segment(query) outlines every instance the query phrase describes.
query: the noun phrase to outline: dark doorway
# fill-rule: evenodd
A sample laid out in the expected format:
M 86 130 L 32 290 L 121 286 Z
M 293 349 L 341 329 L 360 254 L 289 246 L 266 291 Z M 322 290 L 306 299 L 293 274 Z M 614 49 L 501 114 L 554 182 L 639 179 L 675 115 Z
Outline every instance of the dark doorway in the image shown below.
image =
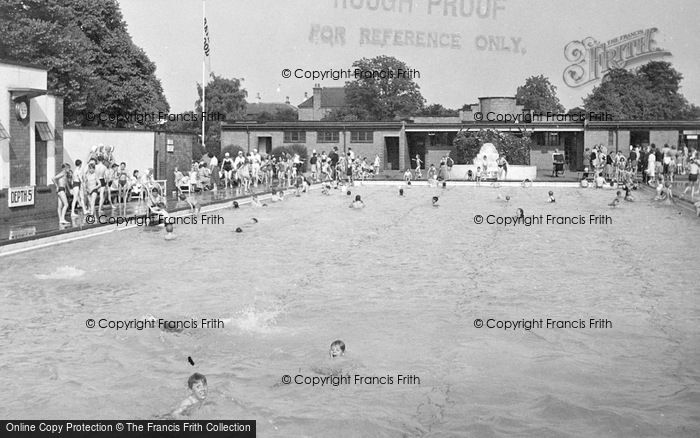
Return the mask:
M 258 152 L 262 155 L 268 155 L 271 153 L 272 147 L 272 137 L 267 136 L 269 137 L 258 137 L 258 148 L 257 146 Z
M 630 144 L 632 145 L 644 147 L 649 145 L 649 131 L 647 130 L 645 131 L 630 131 Z M 626 149 L 626 145 L 622 145 L 623 153 Z
M 46 186 L 48 181 L 47 180 L 47 142 L 40 140 L 39 134 L 37 132 L 35 143 L 35 166 L 36 186 Z
M 400 170 L 399 155 L 399 137 L 385 137 L 385 160 L 384 169 L 389 170 Z
M 407 134 L 408 150 L 409 156 L 408 160 L 409 166 L 414 170 L 416 166 L 415 160 L 417 154 L 421 161 L 421 169 L 425 169 L 425 164 L 426 144 L 428 137 L 427 133 L 417 133 L 415 134 Z

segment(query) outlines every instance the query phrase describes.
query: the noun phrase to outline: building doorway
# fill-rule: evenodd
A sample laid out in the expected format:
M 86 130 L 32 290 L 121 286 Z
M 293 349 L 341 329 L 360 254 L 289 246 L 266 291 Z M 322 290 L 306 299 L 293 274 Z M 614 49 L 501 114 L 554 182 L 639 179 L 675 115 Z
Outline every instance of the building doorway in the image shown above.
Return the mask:
M 258 148 L 257 146 L 258 152 L 262 155 L 268 155 L 271 153 L 272 149 L 272 137 L 268 136 L 264 137 L 258 137 Z
M 426 141 L 428 137 L 427 133 L 418 133 L 414 134 L 407 134 L 408 152 L 409 156 L 407 161 L 410 168 L 415 169 L 416 164 L 415 160 L 417 154 L 421 162 L 421 169 L 425 169 Z
M 39 136 L 37 132 L 35 143 L 35 186 L 45 186 L 48 184 L 47 171 L 47 142 L 39 139 Z
M 630 144 L 632 145 L 644 147 L 649 146 L 650 135 L 648 130 L 643 131 L 630 131 Z
M 385 158 L 384 169 L 389 170 L 400 170 L 399 147 L 399 137 L 384 137 L 385 141 L 385 152 L 384 156 Z

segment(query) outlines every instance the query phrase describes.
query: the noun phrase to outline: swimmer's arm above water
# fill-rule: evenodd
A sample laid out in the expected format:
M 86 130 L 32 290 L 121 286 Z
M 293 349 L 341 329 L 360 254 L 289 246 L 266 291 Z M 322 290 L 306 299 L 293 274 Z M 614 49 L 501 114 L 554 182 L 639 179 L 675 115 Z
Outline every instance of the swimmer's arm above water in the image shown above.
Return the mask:
M 177 408 L 172 411 L 171 415 L 176 419 L 181 419 L 188 412 L 186 411 L 198 402 L 193 401 L 191 397 L 186 398 L 188 399 L 183 400 Z

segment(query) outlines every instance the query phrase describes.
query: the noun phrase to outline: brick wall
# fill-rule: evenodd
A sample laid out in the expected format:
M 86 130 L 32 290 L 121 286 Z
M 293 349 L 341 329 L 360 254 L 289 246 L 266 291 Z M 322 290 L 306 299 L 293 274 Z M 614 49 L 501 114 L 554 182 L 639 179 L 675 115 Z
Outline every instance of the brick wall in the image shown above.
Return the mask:
M 14 101 L 10 99 L 9 102 L 10 108 L 9 133 L 11 138 L 10 145 L 10 187 L 25 186 L 30 184 L 30 178 L 31 166 L 30 155 L 31 151 L 30 146 L 30 124 L 31 115 L 23 122 L 18 120 L 15 114 L 15 108 Z
M 651 130 L 649 135 L 650 143 L 655 143 L 658 148 L 662 148 L 666 143 L 670 146 L 678 146 L 679 132 L 678 130 L 661 130 L 663 131 L 655 130 Z
M 57 217 L 57 204 L 56 187 L 52 185 L 51 186 L 35 187 L 35 201 L 33 206 L 27 206 L 8 208 L 8 189 L 0 190 L 0 221 L 7 222 L 13 222 L 18 225 L 17 219 L 47 217 L 53 216 Z
M 155 135 L 155 152 L 157 152 L 157 157 L 158 163 L 154 163 L 154 172 L 159 180 L 165 179 L 167 182 L 167 188 L 169 192 L 175 191 L 174 172 L 175 166 L 184 173 L 188 171 L 192 162 L 192 152 L 194 144 L 198 141 L 196 135 L 158 132 L 153 135 Z M 167 140 L 173 139 L 174 152 L 167 152 Z
M 61 169 L 61 166 L 64 161 L 63 146 L 63 99 L 60 97 L 54 97 L 55 113 L 55 120 L 52 121 L 55 127 L 55 168 L 55 173 L 59 173 Z M 52 175 L 49 175 L 49 180 Z

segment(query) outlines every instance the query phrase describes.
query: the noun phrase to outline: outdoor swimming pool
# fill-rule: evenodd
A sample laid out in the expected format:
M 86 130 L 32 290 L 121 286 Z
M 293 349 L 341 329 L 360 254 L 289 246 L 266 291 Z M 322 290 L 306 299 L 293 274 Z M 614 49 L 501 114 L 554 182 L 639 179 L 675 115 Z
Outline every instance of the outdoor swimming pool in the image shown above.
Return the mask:
M 645 198 L 614 209 L 607 206 L 614 194 L 608 191 L 536 187 L 491 187 L 407 188 L 403 199 L 392 186 L 352 187 L 368 204 L 364 211 L 347 209 L 350 198 L 337 190 L 329 197 L 317 191 L 265 207 L 220 211 L 226 225 L 184 225 L 176 228 L 177 240 L 164 242 L 163 232 L 132 229 L 2 258 L 1 278 L 0 382 L 7 396 L 0 409 L 1 418 L 46 419 L 145 419 L 168 412 L 187 396 L 186 378 L 195 371 L 207 375 L 210 402 L 193 417 L 204 419 L 257 419 L 259 436 L 429 436 L 433 437 L 494 436 L 697 436 L 700 432 L 700 315 L 697 262 L 700 222 L 687 211 L 652 204 Z M 319 376 L 318 370 L 341 366 L 327 363 L 328 347 L 337 338 L 348 344 L 342 371 L 365 376 L 394 376 L 394 384 L 323 386 L 281 384 L 282 375 Z M 147 315 L 174 320 L 221 318 L 226 327 L 170 333 L 154 329 L 122 331 L 86 327 L 86 319 L 133 320 Z M 508 227 L 474 223 L 474 215 L 511 216 L 519 206 L 528 215 L 609 215 L 612 225 L 541 225 Z M 612 328 L 506 330 L 474 327 L 475 320 L 577 320 L 608 319 Z M 396 384 L 397 374 L 418 376 L 421 385 Z M 231 232 L 255 215 L 260 223 L 245 226 L 243 234 Z M 557 204 L 546 204 L 547 190 L 555 190 Z M 439 208 L 431 207 L 430 197 L 440 195 Z

